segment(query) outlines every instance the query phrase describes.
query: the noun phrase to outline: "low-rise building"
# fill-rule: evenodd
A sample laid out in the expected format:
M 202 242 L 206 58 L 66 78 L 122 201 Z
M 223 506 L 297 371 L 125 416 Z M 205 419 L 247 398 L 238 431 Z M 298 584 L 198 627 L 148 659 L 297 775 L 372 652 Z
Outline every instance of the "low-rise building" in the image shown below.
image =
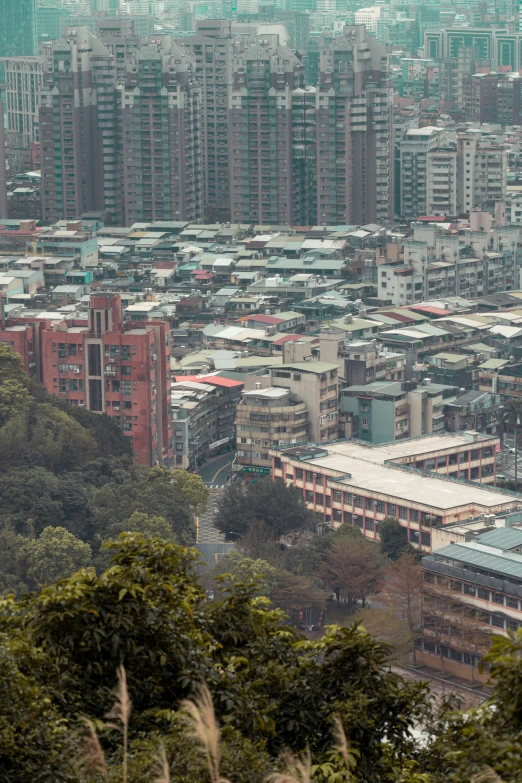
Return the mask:
M 241 397 L 244 382 L 215 373 L 211 375 L 180 377 L 172 385 L 172 419 L 174 467 L 178 469 L 196 469 L 202 462 L 225 448 L 233 446 L 235 438 L 234 425 L 237 405 Z
M 241 403 L 237 406 L 236 418 L 237 455 L 234 468 L 243 474 L 262 474 L 269 475 L 271 471 L 271 461 L 269 450 L 274 447 L 285 448 L 308 441 L 308 413 L 306 404 L 298 399 L 291 391 L 280 387 L 261 388 L 261 384 L 257 383 L 258 388 L 243 392 Z
M 421 649 L 417 651 L 417 661 L 431 667 L 466 679 L 487 681 L 488 668 L 478 672 L 477 666 L 493 635 L 507 635 L 522 628 L 522 530 L 520 526 L 522 515 L 517 513 L 497 522 L 505 527 L 492 527 L 484 532 L 476 533 L 470 528 L 463 539 L 455 530 L 456 541 L 437 549 L 422 559 L 424 585 L 422 611 L 423 633 Z M 496 524 L 494 515 L 482 521 L 482 528 Z
M 285 449 L 271 449 L 272 477 L 283 479 L 301 490 L 308 507 L 323 517 L 325 522 L 336 528 L 343 523 L 357 526 L 369 539 L 378 540 L 379 524 L 387 515 L 396 518 L 407 531 L 409 543 L 428 553 L 432 548 L 432 529 L 487 514 L 499 514 L 516 510 L 522 506 L 519 496 L 480 484 L 495 481 L 495 455 L 499 445 L 499 438 L 471 433 L 439 434 L 375 446 L 353 441 L 341 441 L 331 444 L 311 444 Z

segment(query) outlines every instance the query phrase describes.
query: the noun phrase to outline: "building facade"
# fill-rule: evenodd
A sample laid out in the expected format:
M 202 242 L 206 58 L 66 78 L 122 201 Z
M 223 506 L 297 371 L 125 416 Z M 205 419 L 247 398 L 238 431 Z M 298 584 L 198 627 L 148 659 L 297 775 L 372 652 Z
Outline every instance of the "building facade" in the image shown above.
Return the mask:
M 122 182 L 124 209 L 123 224 L 130 225 L 136 221 L 150 221 L 168 219 L 197 221 L 202 217 L 202 194 L 200 133 L 201 89 L 196 80 L 194 60 L 166 36 L 159 44 L 143 44 L 128 64 L 126 84 L 121 91 L 121 116 Z
M 71 405 L 85 406 L 90 411 L 107 414 L 122 428 L 124 435 L 132 439 L 132 452 L 136 464 L 150 466 L 159 464 L 172 465 L 172 452 L 170 368 L 170 337 L 168 324 L 163 322 L 123 323 L 121 300 L 118 294 L 91 295 L 87 326 L 64 322 L 42 331 L 42 382 L 49 392 L 65 400 Z
M 363 26 L 345 26 L 341 35 L 321 47 L 317 93 L 317 222 L 322 225 L 361 225 L 387 222 L 393 215 L 393 171 L 391 165 L 391 105 L 392 95 L 387 52 L 374 38 L 367 36 Z
M 320 514 L 325 522 L 336 528 L 343 523 L 357 526 L 369 539 L 378 540 L 379 523 L 387 516 L 395 517 L 406 530 L 409 542 L 426 553 L 432 550 L 432 531 L 453 523 L 487 514 L 496 514 L 516 510 L 520 505 L 519 497 L 491 487 L 478 485 L 495 481 L 495 455 L 499 442 L 498 438 L 471 433 L 451 434 L 436 435 L 375 446 L 354 441 L 339 441 L 334 444 L 303 445 L 284 450 L 272 449 L 272 477 L 283 479 L 300 489 L 309 508 Z
M 42 148 L 41 163 L 42 216 L 45 221 L 53 223 L 61 219 L 72 219 L 90 211 L 106 212 L 113 223 L 122 225 L 121 194 L 118 177 L 117 124 L 114 59 L 108 50 L 85 28 L 78 28 L 75 32 L 52 43 L 49 66 L 42 91 L 39 118 L 40 139 Z
M 277 35 L 259 36 L 257 42 L 248 46 L 234 57 L 231 91 L 229 95 L 229 119 L 231 132 L 230 149 L 231 218 L 233 223 L 249 223 L 295 225 L 293 213 L 292 128 L 293 90 L 304 87 L 304 65 L 291 50 L 281 45 Z
M 178 45 L 188 52 L 195 62 L 196 79 L 202 90 L 203 99 L 200 117 L 200 138 L 203 196 L 205 220 L 224 222 L 230 221 L 229 141 L 228 102 L 228 92 L 232 80 L 233 38 L 230 20 L 197 20 L 196 25 L 196 34 L 185 39 L 177 39 Z

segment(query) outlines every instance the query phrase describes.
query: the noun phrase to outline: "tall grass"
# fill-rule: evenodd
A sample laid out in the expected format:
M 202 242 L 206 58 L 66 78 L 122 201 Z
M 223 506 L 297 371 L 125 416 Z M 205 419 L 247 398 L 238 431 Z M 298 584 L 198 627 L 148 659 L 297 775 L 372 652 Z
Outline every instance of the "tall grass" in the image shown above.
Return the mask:
M 220 744 L 221 734 L 216 718 L 212 697 L 208 688 L 205 683 L 201 688 L 198 696 L 194 701 L 186 700 L 181 704 L 189 729 L 190 735 L 200 743 L 210 778 L 211 783 L 230 783 L 230 781 L 223 777 L 220 772 Z

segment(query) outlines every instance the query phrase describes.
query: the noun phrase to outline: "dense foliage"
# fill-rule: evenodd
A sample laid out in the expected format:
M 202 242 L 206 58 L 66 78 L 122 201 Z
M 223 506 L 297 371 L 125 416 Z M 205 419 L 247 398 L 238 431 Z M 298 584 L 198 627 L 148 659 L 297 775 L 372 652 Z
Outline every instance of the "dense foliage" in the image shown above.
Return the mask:
M 118 722 L 126 721 L 128 783 L 159 780 L 154 771 L 160 755 L 173 783 L 209 783 L 208 760 L 198 739 L 193 739 L 183 699 L 196 699 L 204 683 L 208 686 L 222 732 L 214 738 L 219 745 L 220 773 L 233 783 L 263 783 L 269 775 L 285 768 L 284 750 L 300 755 L 309 750 L 310 782 L 435 783 L 468 781 L 491 768 L 507 783 L 521 781 L 522 757 L 522 635 L 496 641 L 487 657 L 494 679 L 491 702 L 462 714 L 445 702 L 438 714 L 423 685 L 403 681 L 388 665 L 389 648 L 357 625 L 345 628 L 330 627 L 319 640 L 304 639 L 287 624 L 283 613 L 255 594 L 255 583 L 235 582 L 209 603 L 196 575 L 197 553 L 176 544 L 126 533 L 108 546 L 113 561 L 99 577 L 87 568 L 16 603 L 12 598 L 2 602 L 0 618 L 0 776 L 7 783 L 98 783 L 102 753 L 108 780 L 122 782 L 122 740 Z M 114 686 L 123 663 L 130 700 L 110 712 L 117 720 L 103 722 L 115 700 Z M 85 717 L 100 737 L 86 744 Z M 412 728 L 426 729 L 422 743 L 413 741 Z M 335 746 L 332 735 L 340 730 L 347 743 Z
M 286 622 L 281 610 L 271 609 L 266 599 L 255 597 L 255 584 L 245 582 L 232 585 L 216 600 L 209 603 L 195 575 L 196 552 L 158 539 L 145 539 L 137 534 L 125 534 L 109 546 L 113 563 L 99 576 L 87 568 L 15 604 L 11 599 L 4 604 L 0 644 L 0 659 L 20 697 L 12 691 L 0 695 L 0 721 L 14 723 L 13 699 L 23 698 L 28 732 L 36 738 L 30 747 L 19 747 L 14 733 L 0 734 L 0 758 L 12 766 L 12 781 L 27 780 L 37 742 L 42 765 L 50 771 L 37 779 L 56 783 L 69 778 L 71 766 L 66 753 L 81 716 L 102 719 L 111 706 L 118 665 L 125 664 L 133 710 L 130 730 L 137 747 L 146 746 L 153 736 L 163 735 L 176 746 L 175 735 L 181 731 L 177 714 L 181 699 L 195 695 L 203 682 L 209 685 L 219 718 L 239 756 L 247 752 L 261 755 L 261 772 L 277 766 L 279 755 L 286 747 L 298 752 L 309 748 L 321 760 L 330 747 L 334 714 L 340 716 L 351 747 L 358 752 L 359 779 L 371 782 L 389 780 L 380 747 L 385 738 L 398 765 L 408 748 L 407 729 L 421 715 L 424 693 L 420 686 L 406 683 L 386 667 L 387 649 L 359 628 L 331 629 L 318 641 L 303 640 Z M 260 779 L 253 764 L 251 774 L 247 763 L 238 782 Z M 57 742 L 63 750 L 63 769 L 56 771 Z M 36 697 L 43 705 L 32 715 L 31 704 Z M 52 728 L 39 733 L 37 724 L 42 720 Z
M 39 383 L 25 374 L 18 355 L 7 345 L 0 343 L 0 594 L 10 592 L 21 593 L 72 574 L 81 566 L 92 564 L 102 569 L 108 559 L 100 550 L 102 542 L 124 531 L 134 531 L 191 544 L 195 539 L 194 515 L 206 506 L 208 494 L 199 477 L 180 471 L 173 474 L 160 467 L 151 470 L 132 466 L 129 440 L 108 416 L 91 413 L 83 408 L 69 406 L 62 400 L 49 394 Z

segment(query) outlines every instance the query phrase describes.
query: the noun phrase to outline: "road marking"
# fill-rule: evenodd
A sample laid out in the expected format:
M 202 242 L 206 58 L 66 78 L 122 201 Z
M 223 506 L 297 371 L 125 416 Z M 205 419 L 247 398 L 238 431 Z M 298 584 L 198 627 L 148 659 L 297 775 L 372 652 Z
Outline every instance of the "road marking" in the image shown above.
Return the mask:
M 216 479 L 220 472 L 227 468 L 229 468 L 230 464 L 231 463 L 227 462 L 215 473 L 210 482 L 212 484 L 214 483 Z

